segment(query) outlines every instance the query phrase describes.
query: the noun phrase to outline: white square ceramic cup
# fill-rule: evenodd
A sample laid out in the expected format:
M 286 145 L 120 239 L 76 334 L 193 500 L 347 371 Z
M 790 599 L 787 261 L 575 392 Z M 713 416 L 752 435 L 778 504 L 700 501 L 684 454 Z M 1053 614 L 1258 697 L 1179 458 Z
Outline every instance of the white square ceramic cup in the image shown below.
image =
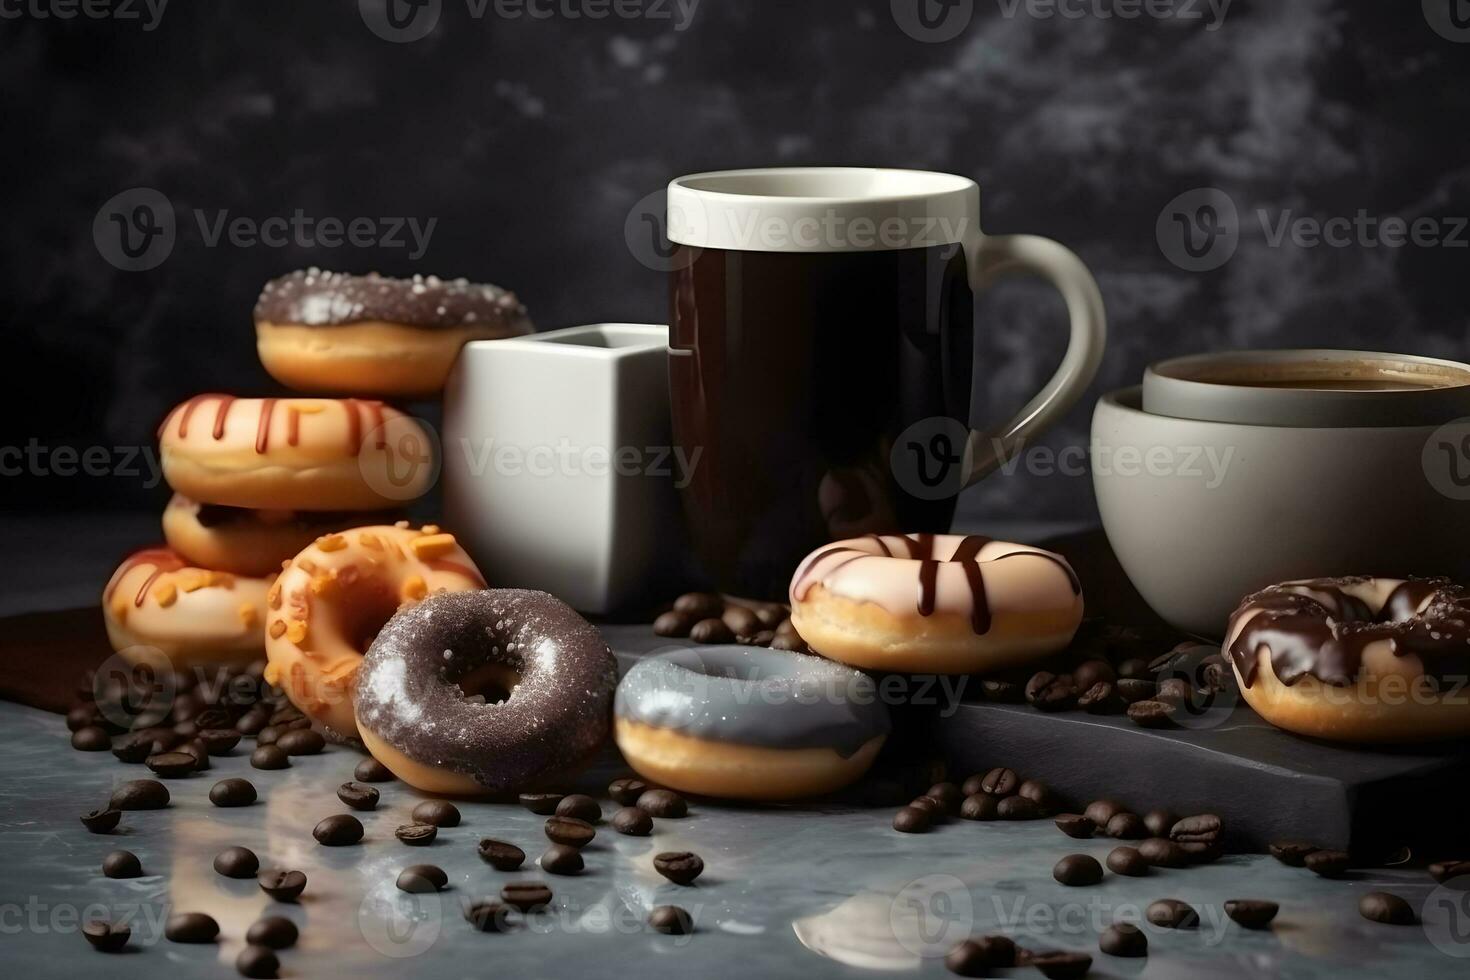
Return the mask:
M 673 567 L 681 534 L 676 484 L 684 464 L 671 451 L 667 363 L 668 328 L 664 325 L 601 323 L 465 345 L 445 388 L 443 464 L 446 521 L 492 585 L 549 591 L 583 612 L 607 613 L 651 594 Z

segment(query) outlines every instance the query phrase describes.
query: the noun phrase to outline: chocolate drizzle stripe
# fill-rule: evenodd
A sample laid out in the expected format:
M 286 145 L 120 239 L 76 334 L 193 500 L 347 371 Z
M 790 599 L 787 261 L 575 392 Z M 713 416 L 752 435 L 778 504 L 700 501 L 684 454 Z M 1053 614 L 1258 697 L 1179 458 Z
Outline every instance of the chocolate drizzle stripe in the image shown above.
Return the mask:
M 255 444 L 255 450 L 257 454 L 263 454 L 268 450 L 270 429 L 273 412 L 277 399 L 273 398 L 266 398 L 261 401 Z
M 356 399 L 346 399 L 343 403 L 347 416 L 348 429 L 347 446 L 349 455 L 357 455 L 361 452 L 362 442 L 362 423 L 360 402 Z
M 133 568 L 149 564 L 153 565 L 153 571 L 145 580 L 135 595 L 133 602 L 134 606 L 141 608 L 149 590 L 162 574 L 184 568 L 185 564 L 181 557 L 169 549 L 155 548 L 141 550 L 127 557 L 104 594 L 104 603 L 110 601 L 123 577 Z
M 226 422 L 230 409 L 237 399 L 233 396 L 227 395 L 219 395 L 214 423 L 212 431 L 212 437 L 216 442 L 224 437 Z

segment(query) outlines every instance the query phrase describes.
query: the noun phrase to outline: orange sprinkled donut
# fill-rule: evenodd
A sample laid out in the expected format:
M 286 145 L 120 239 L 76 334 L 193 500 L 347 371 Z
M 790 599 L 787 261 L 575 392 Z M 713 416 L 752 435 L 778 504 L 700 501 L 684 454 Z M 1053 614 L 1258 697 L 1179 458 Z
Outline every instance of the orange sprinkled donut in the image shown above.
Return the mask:
M 112 647 L 130 661 L 147 659 L 129 654 L 136 647 L 153 647 L 164 653 L 177 668 L 245 664 L 261 655 L 269 577 L 247 577 L 193 567 L 173 549 L 158 547 L 137 552 L 127 558 L 112 576 L 102 595 L 105 624 Z
M 268 510 L 353 511 L 385 509 L 419 497 L 427 490 L 433 475 L 432 443 L 418 421 L 380 402 L 355 399 L 275 398 L 239 399 L 223 394 L 205 394 L 192 398 L 170 411 L 159 431 L 161 461 L 165 479 L 179 493 L 207 504 Z
M 357 738 L 352 699 L 354 679 L 362 657 L 384 623 L 402 607 L 436 593 L 484 589 L 483 577 L 453 536 L 430 524 L 416 530 L 401 521 L 398 525 L 362 527 L 323 536 L 287 563 L 267 596 L 265 640 L 267 658 L 266 681 L 282 687 L 293 704 L 341 738 Z

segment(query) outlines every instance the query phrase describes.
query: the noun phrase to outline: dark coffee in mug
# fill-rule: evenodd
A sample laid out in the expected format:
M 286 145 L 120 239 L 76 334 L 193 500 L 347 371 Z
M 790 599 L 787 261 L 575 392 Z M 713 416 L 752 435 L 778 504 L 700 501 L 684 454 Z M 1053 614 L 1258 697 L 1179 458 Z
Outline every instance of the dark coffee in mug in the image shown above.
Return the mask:
M 695 463 L 682 494 L 692 545 L 712 585 L 743 596 L 783 597 L 797 564 L 810 550 L 829 541 L 871 533 L 943 532 L 950 527 L 958 488 L 986 472 L 969 438 L 1017 441 L 1040 428 L 1072 403 L 1092 377 L 1102 345 L 1103 321 L 1092 280 L 1075 256 L 1054 243 L 1028 236 L 986 237 L 978 229 L 978 188 L 964 177 L 908 171 L 831 168 L 702 173 L 669 185 L 669 237 L 676 244 L 671 279 L 670 388 L 675 443 Z M 1073 345 L 1056 377 L 1012 424 L 985 437 L 968 429 L 972 387 L 975 290 L 997 273 L 1013 269 L 1037 272 L 1058 282 L 1073 311 Z M 964 471 L 947 492 L 933 493 L 924 474 L 962 463 Z M 934 437 L 957 429 L 958 439 Z

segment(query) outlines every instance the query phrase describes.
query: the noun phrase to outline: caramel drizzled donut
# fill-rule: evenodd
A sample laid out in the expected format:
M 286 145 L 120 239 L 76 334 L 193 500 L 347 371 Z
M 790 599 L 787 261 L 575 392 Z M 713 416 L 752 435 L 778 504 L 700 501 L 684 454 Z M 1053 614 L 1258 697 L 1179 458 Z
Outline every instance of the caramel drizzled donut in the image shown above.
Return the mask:
M 439 392 L 462 345 L 472 340 L 495 339 L 529 333 L 533 328 L 523 304 L 510 292 L 498 286 L 420 276 L 406 279 L 333 273 L 311 268 L 267 282 L 254 310 L 259 357 L 268 371 L 281 382 L 300 391 L 370 393 L 386 396 L 422 396 Z
M 1246 597 L 1229 620 L 1225 648 L 1247 702 L 1267 721 L 1293 732 L 1323 738 L 1368 742 L 1412 741 L 1470 735 L 1470 707 L 1464 687 L 1470 676 L 1470 591 L 1442 579 L 1401 579 L 1343 577 L 1295 581 L 1272 586 Z
M 607 739 L 617 675 L 616 661 L 599 632 L 564 603 L 549 594 L 526 590 L 488 590 L 435 596 L 391 618 L 370 647 L 361 667 L 356 696 L 357 725 L 366 748 L 402 780 L 423 791 L 452 794 L 507 793 L 535 787 L 584 764 Z M 487 691 L 506 695 L 501 702 L 486 696 Z
M 292 703 L 339 738 L 352 739 L 357 733 L 352 704 L 353 682 L 363 655 L 383 624 L 398 611 L 433 594 L 484 588 L 484 578 L 452 536 L 429 524 L 415 531 L 405 521 L 393 526 L 370 526 L 322 536 L 288 563 L 268 593 L 265 628 L 266 680 L 283 688 Z
M 261 655 L 269 577 L 247 577 L 194 567 L 173 549 L 158 547 L 138 551 L 128 557 L 113 574 L 103 592 L 102 603 L 107 634 L 113 649 L 132 661 L 147 659 L 129 655 L 132 648 L 153 647 L 164 653 L 177 668 L 247 664 Z
M 1066 647 L 1082 618 L 1081 584 L 1065 559 L 1049 551 L 979 536 L 918 534 L 910 535 L 872 535 L 840 541 L 811 553 L 798 567 L 790 587 L 793 625 L 813 649 L 831 658 L 863 668 L 922 672 L 967 673 L 1006 667 Z
M 158 431 L 164 476 L 173 489 L 197 501 L 224 506 L 272 510 L 341 511 L 382 510 L 416 498 L 426 491 L 434 473 L 432 441 L 418 421 L 378 401 L 355 399 L 275 398 L 243 399 L 224 394 L 204 394 L 193 397 L 170 411 Z

